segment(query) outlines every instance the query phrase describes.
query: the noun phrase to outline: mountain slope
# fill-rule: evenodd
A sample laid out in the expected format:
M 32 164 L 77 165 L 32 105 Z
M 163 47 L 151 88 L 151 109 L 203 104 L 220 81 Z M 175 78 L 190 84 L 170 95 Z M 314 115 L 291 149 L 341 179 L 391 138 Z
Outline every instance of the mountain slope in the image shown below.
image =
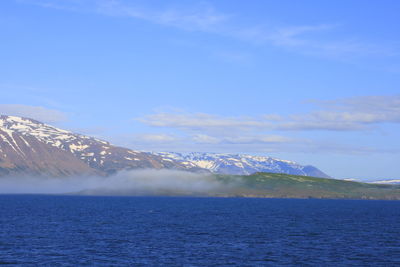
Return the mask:
M 258 173 L 248 176 L 220 176 L 217 178 L 227 183 L 233 180 L 238 182 L 234 194 L 247 197 L 263 197 L 286 198 L 330 198 L 335 199 L 339 198 L 354 199 L 393 199 L 400 200 L 400 187 L 393 185 L 372 184 L 332 179 L 321 178 L 272 173 Z
M 213 173 L 220 174 L 247 175 L 259 172 L 284 173 L 288 174 L 330 178 L 330 177 L 318 169 L 312 166 L 303 166 L 294 162 L 285 160 L 276 159 L 269 157 L 234 154 L 224 154 L 202 153 L 190 153 L 186 154 L 169 152 L 159 152 L 154 154 L 179 162 L 186 166 L 198 167 L 206 169 Z
M 23 135 L 19 133 L 0 129 L 0 175 L 10 175 L 23 174 L 30 175 L 67 176 L 85 174 L 98 174 L 98 172 L 90 167 L 70 153 L 67 152 L 42 142 L 31 136 L 27 135 Z
M 187 169 L 186 167 L 176 162 L 162 159 L 161 157 L 147 153 L 114 146 L 105 141 L 59 129 L 43 123 L 31 119 L 12 116 L 0 116 L 0 144 L 1 154 L 0 161 L 1 173 L 5 174 L 9 173 L 46 174 L 57 176 L 84 174 L 97 174 L 108 175 L 124 169 L 143 168 L 154 168 Z

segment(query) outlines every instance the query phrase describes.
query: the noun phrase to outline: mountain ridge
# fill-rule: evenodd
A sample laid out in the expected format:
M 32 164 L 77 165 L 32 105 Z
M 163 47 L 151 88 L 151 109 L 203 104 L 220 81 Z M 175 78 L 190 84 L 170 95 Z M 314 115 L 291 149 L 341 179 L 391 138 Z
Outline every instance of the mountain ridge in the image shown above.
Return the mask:
M 0 175 L 15 175 L 19 174 L 32 175 L 62 176 L 81 175 L 100 175 L 107 176 L 123 170 L 138 169 L 169 169 L 184 170 L 196 172 L 208 172 L 218 174 L 251 174 L 257 172 L 270 172 L 309 176 L 330 177 L 313 166 L 303 166 L 291 161 L 275 159 L 270 157 L 256 156 L 241 154 L 222 154 L 193 152 L 186 155 L 174 152 L 145 152 L 112 145 L 107 141 L 61 129 L 35 120 L 23 117 L 0 115 Z
M 250 175 L 257 172 L 261 172 L 282 173 L 296 175 L 312 176 L 326 178 L 332 178 L 313 166 L 309 165 L 305 166 L 299 164 L 293 161 L 278 159 L 266 156 L 254 156 L 246 154 L 216 153 L 192 152 L 188 153 L 166 152 L 154 152 L 153 154 L 162 156 L 162 157 L 176 160 L 182 164 L 195 166 L 206 169 L 213 173 L 220 174 L 245 175 Z

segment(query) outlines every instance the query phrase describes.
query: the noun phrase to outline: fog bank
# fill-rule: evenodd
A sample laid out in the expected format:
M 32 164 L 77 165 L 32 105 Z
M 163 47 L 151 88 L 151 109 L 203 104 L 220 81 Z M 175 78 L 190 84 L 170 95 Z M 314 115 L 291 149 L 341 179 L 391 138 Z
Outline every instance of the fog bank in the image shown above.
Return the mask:
M 124 171 L 109 177 L 71 177 L 59 178 L 37 177 L 0 177 L 0 194 L 70 194 L 93 195 L 205 195 L 226 192 L 231 186 L 220 182 L 212 175 L 173 170 L 134 170 L 130 171 Z

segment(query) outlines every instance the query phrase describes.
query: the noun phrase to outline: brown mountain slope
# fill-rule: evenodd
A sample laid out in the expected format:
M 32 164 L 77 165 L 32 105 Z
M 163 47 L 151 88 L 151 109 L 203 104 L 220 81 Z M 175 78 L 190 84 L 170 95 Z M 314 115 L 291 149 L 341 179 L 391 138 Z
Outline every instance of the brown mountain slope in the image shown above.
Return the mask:
M 0 135 L 2 138 L 0 142 L 0 174 L 7 175 L 35 175 L 58 176 L 64 176 L 88 174 L 101 174 L 99 172 L 78 159 L 71 153 L 45 143 L 39 141 L 35 138 L 28 135 L 24 136 L 18 133 L 0 130 Z

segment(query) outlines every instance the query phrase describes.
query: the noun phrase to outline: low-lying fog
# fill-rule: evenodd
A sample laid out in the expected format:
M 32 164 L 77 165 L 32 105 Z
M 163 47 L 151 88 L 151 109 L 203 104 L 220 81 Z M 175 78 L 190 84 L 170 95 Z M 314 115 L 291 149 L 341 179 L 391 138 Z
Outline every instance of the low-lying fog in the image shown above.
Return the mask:
M 135 170 L 131 171 L 124 171 L 112 176 L 106 177 L 77 177 L 59 178 L 37 177 L 4 177 L 0 178 L 0 194 L 67 194 L 98 195 L 170 195 L 174 194 L 183 195 L 203 195 L 226 192 L 230 186 L 217 181 L 214 176 L 207 174 L 200 174 L 189 172 L 170 170 Z

